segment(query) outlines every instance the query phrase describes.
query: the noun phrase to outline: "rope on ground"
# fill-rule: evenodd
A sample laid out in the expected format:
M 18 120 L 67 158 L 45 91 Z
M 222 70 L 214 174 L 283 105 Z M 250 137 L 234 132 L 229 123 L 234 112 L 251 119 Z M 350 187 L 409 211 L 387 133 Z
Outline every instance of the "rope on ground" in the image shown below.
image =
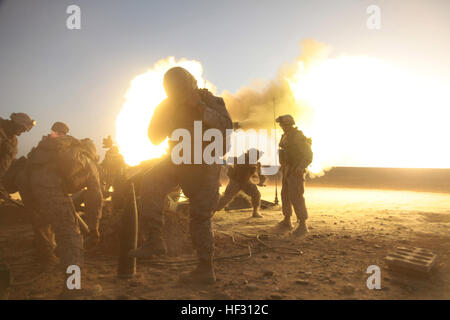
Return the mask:
M 234 232 L 248 238 L 254 239 L 263 246 L 258 250 L 254 250 L 251 245 L 243 245 L 238 243 L 235 239 L 234 235 L 221 231 L 217 231 L 221 233 L 229 236 L 234 244 L 243 248 L 247 248 L 248 253 L 244 254 L 230 255 L 224 256 L 219 256 L 214 259 L 217 262 L 240 262 L 248 260 L 252 258 L 255 254 L 259 254 L 266 251 L 272 251 L 281 254 L 299 255 L 302 253 L 299 249 L 282 246 L 278 246 L 270 245 L 266 242 L 261 239 L 262 236 L 268 236 L 263 234 L 249 235 L 244 233 L 238 232 Z M 196 265 L 198 261 L 195 259 L 181 259 L 176 260 L 152 260 L 150 265 L 157 266 L 177 266 Z
M 248 250 L 248 253 L 242 254 L 222 256 L 219 256 L 214 259 L 214 261 L 219 262 L 239 262 L 247 260 L 252 258 L 253 254 L 252 247 L 249 245 L 245 246 L 245 245 L 238 244 L 235 240 L 234 236 L 223 232 L 221 232 L 231 237 L 233 243 L 239 246 L 244 247 Z M 153 266 L 177 266 L 196 265 L 199 261 L 196 259 L 179 259 L 175 260 L 153 260 L 149 263 Z
M 43 277 L 43 276 L 48 273 L 44 272 L 41 272 L 36 276 L 31 279 L 27 280 L 19 281 L 20 282 L 14 281 L 13 280 L 12 285 L 19 286 L 26 285 L 36 281 Z
M 278 246 L 270 245 L 266 242 L 265 242 L 260 238 L 264 236 L 267 237 L 269 236 L 266 234 L 262 234 L 250 235 L 240 232 L 235 231 L 237 233 L 248 238 L 252 238 L 256 239 L 258 243 L 259 243 L 265 248 L 274 252 L 281 254 L 301 255 L 301 251 L 299 250 L 300 249 L 283 246 Z
M 233 244 L 247 249 L 247 253 L 233 255 L 219 256 L 214 259 L 217 262 L 241 262 L 246 261 L 254 257 L 254 255 L 268 251 L 272 251 L 281 254 L 299 255 L 302 253 L 299 249 L 282 246 L 277 246 L 271 245 L 261 239 L 264 236 L 268 237 L 268 234 L 261 234 L 251 235 L 235 231 L 234 233 L 238 234 L 250 239 L 255 239 L 261 246 L 258 248 L 253 248 L 250 244 L 246 245 L 241 244 L 236 241 L 234 234 L 230 234 L 222 231 L 217 231 L 230 237 Z M 192 258 L 190 259 L 176 259 L 172 260 L 162 259 L 148 259 L 149 264 L 152 266 L 169 267 L 167 266 L 176 267 L 195 265 L 198 263 L 198 259 Z M 30 283 L 36 281 L 43 273 L 30 280 L 21 282 L 14 284 L 19 285 Z M 88 264 L 95 264 L 93 263 L 85 262 Z

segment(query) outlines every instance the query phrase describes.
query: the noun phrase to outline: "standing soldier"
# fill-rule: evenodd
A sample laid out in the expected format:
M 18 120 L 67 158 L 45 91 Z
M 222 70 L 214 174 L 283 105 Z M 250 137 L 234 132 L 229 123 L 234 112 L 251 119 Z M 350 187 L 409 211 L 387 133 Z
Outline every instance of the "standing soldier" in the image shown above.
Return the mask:
M 258 189 L 257 185 L 262 186 L 266 177 L 261 175 L 261 163 L 256 161 L 263 155 L 261 151 L 254 149 L 249 149 L 244 155 L 243 162 L 235 159 L 236 163 L 231 167 L 229 168 L 227 173 L 230 179 L 223 196 L 220 199 L 216 211 L 222 210 L 241 190 L 251 197 L 251 201 L 253 209 L 252 217 L 257 218 L 262 218 L 262 215 L 258 211 L 260 206 L 261 194 Z M 255 163 L 250 162 L 250 153 L 255 153 Z
M 90 208 L 87 220 L 89 227 L 88 241 L 97 241 L 99 237 L 99 219 L 101 218 L 102 196 L 98 170 L 96 164 L 98 157 L 92 142 L 80 141 L 67 134 L 69 130 L 68 126 L 60 121 L 52 126 L 51 134 L 44 137 L 34 149 L 28 154 L 27 168 L 31 193 L 41 219 L 50 226 L 54 233 L 61 264 L 65 272 L 68 266 L 76 265 L 83 271 L 83 239 L 80 231 L 79 222 L 70 194 L 77 192 L 87 187 L 91 196 L 85 205 Z
M 35 124 L 35 121 L 30 118 L 27 114 L 23 113 L 12 113 L 9 120 L 4 119 L 0 117 L 0 192 L 6 195 L 4 188 L 2 185 L 1 181 L 4 175 L 15 158 L 17 154 L 18 150 L 18 146 L 17 136 L 19 136 L 26 131 L 30 131 Z
M 304 179 L 306 168 L 312 161 L 311 139 L 304 136 L 303 132 L 294 127 L 295 121 L 291 115 L 284 115 L 277 118 L 276 122 L 280 124 L 283 132 L 279 145 L 279 156 L 282 173 L 282 188 L 281 192 L 282 202 L 282 208 L 284 219 L 277 225 L 282 228 L 292 229 L 291 218 L 293 206 L 297 218 L 298 224 L 297 228 L 293 231 L 293 235 L 298 236 L 305 235 L 308 231 L 306 224 L 308 215 L 304 197 Z
M 219 196 L 220 165 L 216 164 L 183 164 L 176 165 L 172 161 L 169 150 L 168 155 L 152 168 L 143 178 L 141 193 L 142 214 L 148 238 L 142 247 L 129 253 L 136 258 L 147 258 L 157 255 L 165 254 L 167 250 L 162 234 L 162 230 L 164 222 L 163 214 L 164 200 L 167 194 L 176 190 L 179 185 L 190 202 L 190 231 L 193 244 L 199 259 L 198 267 L 191 273 L 181 278 L 181 282 L 208 283 L 214 283 L 216 279 L 213 266 L 213 256 L 214 242 L 211 221 Z M 194 121 L 201 121 L 203 132 L 208 129 L 219 129 L 226 141 L 228 136 L 226 130 L 232 128 L 232 123 L 225 106 L 223 99 L 215 96 L 206 89 L 198 89 L 196 79 L 186 70 L 180 67 L 174 67 L 166 72 L 164 76 L 164 87 L 168 97 L 156 108 L 149 127 L 149 139 L 156 146 L 172 135 L 173 130 L 180 128 L 188 131 L 194 138 Z M 199 147 L 203 156 L 204 145 Z M 199 148 L 193 145 L 191 151 Z M 228 144 L 224 140 L 224 146 Z
M 102 174 L 102 178 L 104 186 L 104 196 L 107 197 L 110 193 L 111 186 L 113 189 L 111 196 L 113 207 L 117 209 L 123 207 L 125 201 L 126 187 L 126 181 L 125 174 L 127 167 L 126 163 L 117 146 L 113 144 L 111 136 L 103 139 L 103 148 L 107 150 L 104 158 L 101 164 Z

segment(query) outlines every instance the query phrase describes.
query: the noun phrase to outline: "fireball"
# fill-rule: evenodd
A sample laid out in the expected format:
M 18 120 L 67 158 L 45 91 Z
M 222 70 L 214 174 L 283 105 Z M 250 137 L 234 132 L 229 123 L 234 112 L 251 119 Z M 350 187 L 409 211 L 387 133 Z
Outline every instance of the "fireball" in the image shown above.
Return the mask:
M 445 147 L 443 143 L 450 137 L 450 126 L 446 123 L 450 116 L 450 85 L 436 79 L 431 79 L 396 68 L 377 59 L 361 56 L 342 56 L 324 60 L 307 68 L 300 61 L 294 76 L 288 80 L 294 97 L 298 104 L 304 107 L 304 112 L 297 116 L 297 122 L 307 135 L 312 136 L 314 159 L 310 169 L 314 173 L 331 166 L 407 167 L 424 168 L 446 168 L 450 162 L 450 149 Z
M 307 136 L 312 137 L 314 158 L 309 170 L 312 174 L 321 174 L 328 168 L 335 166 L 446 168 L 450 162 L 450 149 L 445 146 L 450 136 L 450 127 L 447 123 L 450 118 L 450 84 L 435 78 L 426 77 L 395 67 L 377 59 L 361 56 L 342 56 L 335 58 L 323 58 L 311 64 L 299 59 L 283 80 L 287 83 L 289 99 L 283 101 L 295 101 L 289 112 L 294 116 L 299 127 Z M 134 78 L 126 95 L 126 101 L 117 119 L 116 136 L 120 151 L 128 164 L 135 165 L 144 160 L 160 157 L 166 152 L 167 141 L 157 146 L 151 144 L 147 135 L 148 126 L 156 106 L 166 97 L 163 85 L 163 75 L 170 67 L 181 66 L 188 70 L 196 77 L 199 87 L 205 86 L 215 93 L 215 87 L 203 78 L 201 64 L 196 61 L 184 59 L 177 61 L 172 57 L 160 61 L 145 73 Z M 265 135 L 245 130 L 238 139 L 236 133 L 233 137 L 231 155 L 235 156 L 249 148 L 256 147 L 266 153 L 261 162 L 267 165 L 277 165 L 276 150 L 281 133 L 278 127 L 276 142 L 274 132 Z M 261 104 L 261 109 L 258 113 L 269 124 L 273 119 L 272 96 L 268 95 L 270 101 Z
M 132 81 L 126 95 L 126 100 L 116 120 L 116 139 L 121 153 L 128 165 L 136 165 L 143 161 L 160 157 L 166 153 L 167 146 L 167 140 L 156 146 L 149 141 L 148 134 L 148 127 L 156 107 L 160 103 L 167 97 L 163 85 L 163 77 L 166 71 L 171 68 L 176 66 L 180 66 L 186 69 L 194 75 L 198 82 L 198 87 L 205 87 L 214 92 L 215 90 L 214 86 L 202 77 L 203 70 L 202 66 L 198 61 L 183 59 L 177 61 L 174 57 L 170 57 L 159 61 L 152 68 L 143 74 L 136 76 Z

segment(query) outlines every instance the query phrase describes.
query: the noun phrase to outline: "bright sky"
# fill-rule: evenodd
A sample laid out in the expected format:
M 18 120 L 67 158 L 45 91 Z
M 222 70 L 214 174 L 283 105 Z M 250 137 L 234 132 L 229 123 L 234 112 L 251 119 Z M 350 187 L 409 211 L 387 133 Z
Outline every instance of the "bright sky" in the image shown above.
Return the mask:
M 316 0 L 273 1 L 255 0 L 198 1 L 96 0 L 46 1 L 0 0 L 0 117 L 8 117 L 11 112 L 25 111 L 38 121 L 38 126 L 20 138 L 20 154 L 26 153 L 46 134 L 54 121 L 63 121 L 69 124 L 75 137 L 92 137 L 100 147 L 102 138 L 115 132 L 115 120 L 125 100 L 124 96 L 133 78 L 149 69 L 160 59 L 172 56 L 197 60 L 202 63 L 205 77 L 217 87 L 219 92 L 226 90 L 233 92 L 257 79 L 272 79 L 283 63 L 292 61 L 299 53 L 299 40 L 312 38 L 331 46 L 334 54 L 362 55 L 376 58 L 419 75 L 450 81 L 450 1 L 428 0 L 379 1 L 353 0 L 328 1 Z M 81 6 L 81 30 L 67 30 L 66 25 L 66 7 L 72 4 Z M 373 3 L 381 7 L 381 30 L 369 30 L 366 26 L 367 15 L 366 8 Z

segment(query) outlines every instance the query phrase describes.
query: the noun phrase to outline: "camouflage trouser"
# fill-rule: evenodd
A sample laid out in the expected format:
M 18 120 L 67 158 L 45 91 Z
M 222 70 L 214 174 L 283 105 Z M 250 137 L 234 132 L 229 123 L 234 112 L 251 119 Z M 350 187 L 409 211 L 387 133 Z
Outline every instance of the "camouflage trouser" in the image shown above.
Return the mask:
M 211 221 L 219 196 L 219 185 L 220 166 L 216 165 L 174 165 L 169 157 L 164 159 L 144 175 L 142 184 L 141 195 L 142 216 L 146 227 L 149 231 L 156 230 L 162 231 L 164 220 L 163 208 L 166 195 L 176 190 L 179 185 L 182 189 L 183 193 L 189 198 L 190 204 L 190 231 L 193 244 L 200 259 L 212 259 L 214 248 L 214 242 Z
M 51 228 L 51 226 L 46 216 L 35 210 L 31 213 L 31 218 L 34 235 L 34 241 L 36 249 L 40 258 L 45 258 L 53 254 L 56 247 L 55 236 Z
M 19 190 L 20 196 L 31 218 L 31 221 L 34 234 L 34 244 L 37 252 L 38 258 L 44 261 L 49 257 L 54 255 L 54 251 L 56 247 L 55 237 L 48 220 L 45 214 L 40 213 L 38 207 L 31 190 L 32 190 L 31 185 L 26 172 L 21 172 L 17 177 L 17 182 L 20 187 Z
M 78 222 L 74 214 L 72 200 L 67 194 L 63 193 L 60 187 L 48 186 L 38 186 L 33 189 L 33 194 L 39 206 L 40 217 L 42 220 L 39 230 L 45 230 L 44 226 L 48 223 L 54 233 L 57 246 L 57 252 L 64 268 L 70 265 L 76 265 L 82 268 L 84 260 L 83 253 L 83 239 L 79 227 Z
M 298 172 L 295 170 L 289 170 L 288 171 L 286 167 L 283 171 L 282 187 L 281 192 L 282 205 L 282 209 L 283 213 L 286 218 L 291 217 L 292 213 L 292 207 L 293 207 L 298 220 L 302 221 L 306 220 L 308 216 L 304 195 L 304 171 Z
M 218 211 L 223 209 L 241 190 L 249 196 L 251 197 L 252 206 L 254 210 L 258 209 L 260 205 L 261 195 L 256 185 L 251 183 L 252 182 L 241 183 L 231 178 L 227 186 L 223 196 L 220 199 L 216 209 Z

